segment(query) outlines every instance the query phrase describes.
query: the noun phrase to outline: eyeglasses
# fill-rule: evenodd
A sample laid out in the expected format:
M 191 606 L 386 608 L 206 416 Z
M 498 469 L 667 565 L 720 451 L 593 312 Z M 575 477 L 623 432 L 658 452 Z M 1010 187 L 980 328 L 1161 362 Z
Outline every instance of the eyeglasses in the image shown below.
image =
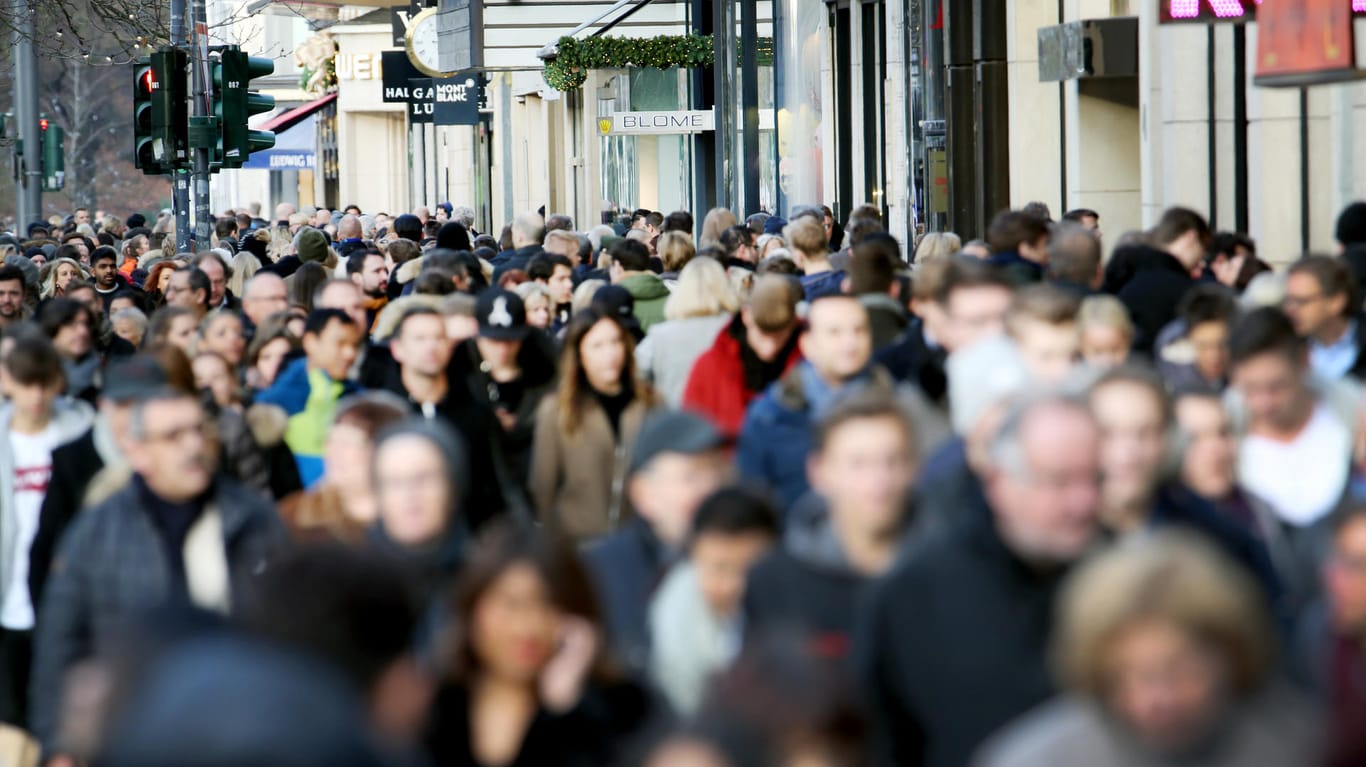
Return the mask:
M 1302 308 L 1323 298 L 1325 294 L 1319 293 L 1306 296 L 1298 296 L 1286 295 L 1283 300 L 1283 306 L 1287 309 L 1295 309 Z
M 207 422 L 200 422 L 148 433 L 143 441 L 150 443 L 157 443 L 171 445 L 178 445 L 190 437 L 207 438 L 212 432 L 212 428 Z

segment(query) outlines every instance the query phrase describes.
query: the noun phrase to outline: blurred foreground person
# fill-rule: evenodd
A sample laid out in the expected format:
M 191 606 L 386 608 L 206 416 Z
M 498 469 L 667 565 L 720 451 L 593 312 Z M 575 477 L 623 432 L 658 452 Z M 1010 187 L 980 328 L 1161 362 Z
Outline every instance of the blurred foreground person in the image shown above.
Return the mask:
M 119 624 L 135 619 L 141 610 L 164 605 L 183 605 L 227 613 L 243 580 L 260 573 L 284 541 L 284 530 L 267 500 L 218 472 L 217 447 L 200 402 L 191 394 L 165 389 L 147 392 L 133 409 L 129 422 L 128 461 L 135 474 L 125 487 L 100 504 L 81 513 L 63 537 L 52 565 L 35 640 L 35 662 L 31 690 L 32 728 L 48 755 L 62 752 L 55 738 L 66 672 L 76 663 L 101 653 Z
M 1053 694 L 1045 648 L 1052 624 L 1054 598 L 1066 574 L 1097 543 L 1101 433 L 1084 402 L 1054 395 L 1019 403 L 1006 414 L 989 447 L 989 464 L 982 478 L 986 501 L 969 502 L 959 509 L 960 523 L 943 526 L 938 536 L 915 547 L 904 563 L 878 584 L 870 599 L 860 638 L 861 668 L 874 714 L 880 717 L 881 764 L 960 767 L 989 734 Z
M 436 698 L 425 740 L 435 767 L 479 766 L 530 767 L 550 764 L 589 767 L 612 763 L 623 740 L 640 727 L 650 713 L 646 694 L 615 673 L 600 640 L 602 629 L 590 582 L 571 550 L 537 532 L 498 525 L 479 541 L 463 571 L 452 604 L 457 631 L 450 635 L 443 651 L 447 665 L 443 685 Z
M 1204 767 L 1270 767 L 1319 764 L 1320 742 L 1312 711 L 1285 686 L 1276 684 L 1272 626 L 1250 579 L 1221 554 L 1198 539 L 1166 532 L 1127 543 L 1081 568 L 1063 594 L 1058 632 L 1053 647 L 1062 682 L 1070 694 L 1030 714 L 989 745 L 980 763 L 986 767 L 1041 767 L 1064 764 L 1109 765 L 1200 765 Z

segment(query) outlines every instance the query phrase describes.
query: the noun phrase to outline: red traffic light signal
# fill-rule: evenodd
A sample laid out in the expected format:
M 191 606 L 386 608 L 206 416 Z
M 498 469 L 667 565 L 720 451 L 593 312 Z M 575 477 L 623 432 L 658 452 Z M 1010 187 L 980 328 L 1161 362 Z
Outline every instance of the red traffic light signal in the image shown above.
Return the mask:
M 49 127 L 49 120 L 46 118 L 41 118 L 39 121 L 39 126 L 41 131 L 47 131 Z
M 149 65 L 138 79 L 138 86 L 143 94 L 150 96 L 155 89 L 156 85 L 154 71 Z

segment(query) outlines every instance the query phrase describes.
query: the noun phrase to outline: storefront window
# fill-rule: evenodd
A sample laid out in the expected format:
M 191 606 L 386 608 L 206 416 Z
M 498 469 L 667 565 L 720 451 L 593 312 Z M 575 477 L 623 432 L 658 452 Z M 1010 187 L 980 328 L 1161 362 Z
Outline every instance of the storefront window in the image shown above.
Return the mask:
M 688 208 L 691 197 L 691 148 L 687 135 L 604 135 L 599 138 L 602 154 L 602 187 L 605 200 L 621 211 L 630 211 L 640 207 L 666 212 Z M 598 116 L 606 120 L 619 111 L 673 111 L 685 108 L 684 71 L 673 69 L 632 68 L 611 74 L 598 89 Z

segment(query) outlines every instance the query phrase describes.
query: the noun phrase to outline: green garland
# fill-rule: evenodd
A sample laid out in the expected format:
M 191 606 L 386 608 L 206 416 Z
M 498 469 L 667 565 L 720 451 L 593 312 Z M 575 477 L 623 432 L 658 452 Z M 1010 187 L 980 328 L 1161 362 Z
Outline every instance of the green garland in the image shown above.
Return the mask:
M 580 40 L 563 36 L 557 43 L 557 57 L 545 63 L 544 74 L 546 82 L 558 91 L 573 91 L 585 82 L 588 69 L 623 68 L 631 66 L 665 69 L 673 67 L 706 67 L 712 65 L 714 58 L 714 43 L 711 35 L 691 34 L 683 36 L 664 36 L 649 38 L 600 37 Z

